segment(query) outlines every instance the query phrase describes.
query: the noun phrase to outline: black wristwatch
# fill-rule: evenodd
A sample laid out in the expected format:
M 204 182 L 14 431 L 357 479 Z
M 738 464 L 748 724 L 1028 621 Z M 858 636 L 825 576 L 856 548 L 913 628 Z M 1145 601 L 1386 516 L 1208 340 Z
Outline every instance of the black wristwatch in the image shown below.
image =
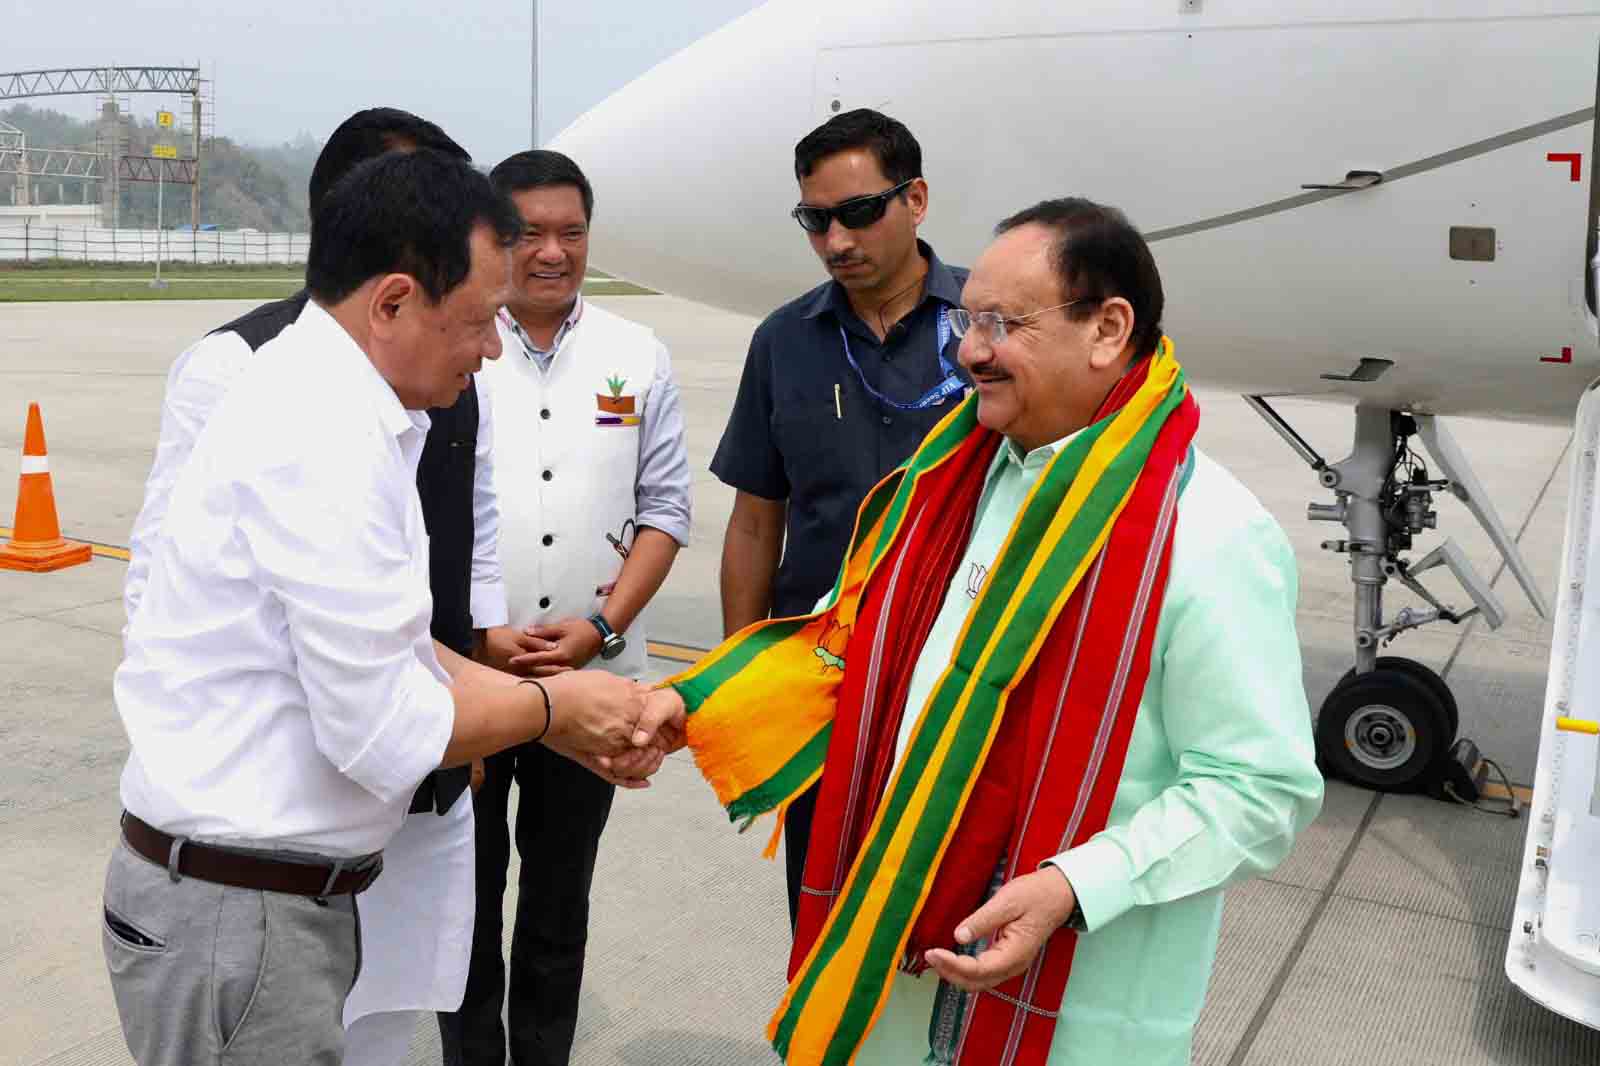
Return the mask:
M 609 661 L 620 655 L 626 647 L 626 638 L 613 630 L 601 614 L 597 612 L 589 617 L 588 621 L 596 628 L 602 638 L 602 646 L 599 654 L 602 659 Z

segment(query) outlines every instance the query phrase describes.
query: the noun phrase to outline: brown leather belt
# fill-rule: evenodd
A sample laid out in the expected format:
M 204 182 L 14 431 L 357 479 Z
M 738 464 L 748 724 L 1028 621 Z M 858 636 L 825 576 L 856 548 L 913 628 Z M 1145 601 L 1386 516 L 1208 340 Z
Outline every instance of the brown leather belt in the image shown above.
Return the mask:
M 166 867 L 175 881 L 185 877 L 228 886 L 321 898 L 362 892 L 374 882 L 382 869 L 382 852 L 358 858 L 320 862 L 298 862 L 213 846 L 173 837 L 156 829 L 126 811 L 122 817 L 122 835 L 132 849 L 155 864 Z

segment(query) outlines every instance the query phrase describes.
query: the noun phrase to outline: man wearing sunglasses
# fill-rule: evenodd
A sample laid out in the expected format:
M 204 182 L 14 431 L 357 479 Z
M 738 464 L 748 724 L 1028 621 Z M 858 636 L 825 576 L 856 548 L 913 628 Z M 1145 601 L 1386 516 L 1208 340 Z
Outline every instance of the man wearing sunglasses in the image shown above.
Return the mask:
M 737 492 L 723 548 L 721 586 L 724 630 L 728 635 L 757 620 L 807 613 L 833 583 L 861 502 L 873 485 L 910 455 L 932 427 L 956 405 L 968 380 L 958 366 L 949 312 L 958 306 L 967 271 L 946 266 L 916 233 L 930 206 L 918 142 L 902 122 L 862 108 L 835 116 L 796 144 L 795 169 L 801 201 L 791 212 L 832 279 L 772 313 L 754 333 L 733 412 L 710 469 Z M 795 917 L 815 792 L 796 800 L 786 817 L 786 855 L 791 921 Z

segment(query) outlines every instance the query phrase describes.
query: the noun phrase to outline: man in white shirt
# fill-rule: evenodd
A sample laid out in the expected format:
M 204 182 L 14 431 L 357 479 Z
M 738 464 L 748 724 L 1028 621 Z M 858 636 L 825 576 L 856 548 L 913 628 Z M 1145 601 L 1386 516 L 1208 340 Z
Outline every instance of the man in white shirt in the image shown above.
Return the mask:
M 647 670 L 646 639 L 637 617 L 662 583 L 690 530 L 690 478 L 680 406 L 667 350 L 650 330 L 581 299 L 594 194 L 580 167 L 560 152 L 535 150 L 514 154 L 491 171 L 491 181 L 515 202 L 524 230 L 512 256 L 512 296 L 499 316 L 504 357 L 480 377 L 500 415 L 494 452 L 509 619 L 524 647 L 490 652 L 495 664 L 540 678 L 588 666 L 639 679 Z M 525 745 L 491 756 L 474 803 L 477 820 L 477 913 L 471 967 L 460 1011 L 440 1017 L 446 1064 L 503 1066 L 507 1055 L 520 1066 L 567 1066 L 576 1027 L 588 924 L 589 898 L 599 842 L 614 798 L 612 785 L 536 745 Z M 521 863 L 508 981 L 501 954 L 503 898 L 510 847 L 507 817 L 512 781 L 519 790 L 515 837 Z
M 596 769 L 651 738 L 636 731 L 646 702 L 638 685 L 597 671 L 522 681 L 469 662 L 430 639 L 426 538 L 414 481 L 428 421 L 423 409 L 451 404 L 499 345 L 494 316 L 504 298 L 519 221 L 483 177 L 464 162 L 427 150 L 370 159 L 335 185 L 316 213 L 307 272 L 308 306 L 225 395 L 176 480 L 113 691 L 132 749 L 122 778 L 123 836 L 107 869 L 103 944 L 125 1037 L 140 1066 L 212 1059 L 244 1064 L 339 1063 L 344 1055 L 343 1007 L 362 957 L 356 895 L 373 881 L 418 783 L 429 772 L 537 738 Z
M 346 1065 L 388 1064 L 404 1053 L 421 1012 L 455 1008 L 465 986 L 473 920 L 472 804 L 460 801 L 471 774 L 465 766 L 428 774 L 413 796 L 409 817 L 384 853 L 387 876 L 362 899 L 367 948 L 361 975 L 346 1004 Z M 453 651 L 471 656 L 477 632 L 494 631 L 493 644 L 503 644 L 507 610 L 498 557 L 498 514 L 492 474 L 492 407 L 473 382 L 449 407 L 433 408 L 416 479 L 428 537 L 432 636 Z M 124 600 L 131 620 L 147 584 L 153 548 L 168 510 L 172 488 L 201 431 L 224 394 L 264 346 L 298 318 L 310 298 L 304 289 L 290 298 L 268 303 L 212 332 L 181 354 L 169 374 L 157 451 L 133 533 Z M 391 107 L 359 110 L 335 128 L 319 155 L 309 180 L 308 199 L 314 214 L 331 186 L 359 163 L 387 152 L 431 148 L 468 162 L 469 154 L 432 122 Z

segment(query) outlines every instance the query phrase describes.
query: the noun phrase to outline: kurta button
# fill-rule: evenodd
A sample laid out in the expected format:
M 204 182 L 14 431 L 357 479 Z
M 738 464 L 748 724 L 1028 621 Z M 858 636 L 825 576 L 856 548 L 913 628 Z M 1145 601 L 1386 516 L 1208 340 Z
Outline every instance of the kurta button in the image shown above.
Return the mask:
M 547 408 L 545 408 L 540 410 L 540 417 L 547 420 L 551 418 L 551 411 Z
M 545 534 L 542 539 L 543 546 L 552 546 L 554 539 L 553 535 Z
M 542 597 L 539 601 L 539 605 L 541 609 L 547 609 L 550 605 L 551 602 L 549 597 Z
M 547 468 L 542 474 L 542 479 L 547 482 L 553 480 L 553 472 Z

